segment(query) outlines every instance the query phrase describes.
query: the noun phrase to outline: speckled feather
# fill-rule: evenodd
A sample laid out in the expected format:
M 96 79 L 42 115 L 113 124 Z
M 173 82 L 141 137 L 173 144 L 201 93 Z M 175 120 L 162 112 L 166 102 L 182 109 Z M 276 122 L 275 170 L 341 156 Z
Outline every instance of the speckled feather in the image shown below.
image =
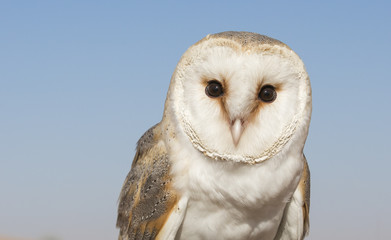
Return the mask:
M 163 143 L 159 141 L 161 134 L 158 125 L 148 130 L 140 139 L 137 146 L 137 151 L 132 166 L 132 168 L 127 177 L 122 188 L 119 203 L 117 226 L 120 230 L 119 240 L 142 239 L 155 239 L 158 235 L 177 199 L 176 194 L 170 187 L 172 179 L 169 174 L 170 167 L 170 163 Z
M 310 199 L 310 172 L 309 168 L 308 163 L 304 155 L 303 155 L 305 163 L 301 179 L 299 185 L 299 187 L 301 190 L 303 197 L 304 200 L 302 208 L 303 208 L 304 222 L 303 232 L 303 236 L 307 235 L 309 231 L 309 219 Z
M 295 235 L 297 240 L 302 240 L 308 235 L 309 231 L 309 219 L 310 197 L 310 172 L 307 161 L 304 155 L 303 155 L 302 159 L 304 163 L 304 167 L 301 176 L 299 184 L 296 190 L 297 194 L 293 194 L 292 198 L 285 208 L 283 219 L 281 221 L 278 232 L 274 240 L 290 240 Z M 303 221 L 298 225 L 302 228 L 296 228 L 294 225 L 298 224 L 297 221 Z M 298 220 L 295 216 L 303 216 Z
M 220 38 L 232 40 L 238 43 L 243 46 L 247 46 L 249 45 L 254 46 L 258 46 L 262 44 L 277 45 L 278 45 L 290 48 L 282 42 L 278 40 L 264 35 L 256 34 L 250 32 L 246 32 L 226 31 L 228 32 L 223 32 L 215 34 L 209 35 L 209 38 Z

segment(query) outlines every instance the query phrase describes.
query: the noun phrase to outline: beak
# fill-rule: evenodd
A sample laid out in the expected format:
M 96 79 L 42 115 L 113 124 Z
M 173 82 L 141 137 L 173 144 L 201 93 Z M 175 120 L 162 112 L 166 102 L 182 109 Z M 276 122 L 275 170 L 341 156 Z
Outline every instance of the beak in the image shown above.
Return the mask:
M 235 119 L 231 124 L 231 132 L 233 141 L 235 145 L 236 146 L 237 146 L 243 131 L 243 124 L 241 119 Z

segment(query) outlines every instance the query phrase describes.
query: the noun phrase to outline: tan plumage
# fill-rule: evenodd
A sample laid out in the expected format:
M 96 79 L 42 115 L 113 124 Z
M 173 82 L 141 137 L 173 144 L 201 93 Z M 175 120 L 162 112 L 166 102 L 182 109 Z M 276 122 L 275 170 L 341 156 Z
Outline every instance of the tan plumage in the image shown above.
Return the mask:
M 308 234 L 309 230 L 309 223 L 310 223 L 309 219 L 310 199 L 310 172 L 309 168 L 308 163 L 304 155 L 303 154 L 304 160 L 305 162 L 303 171 L 300 182 L 298 187 L 300 190 L 302 194 L 304 201 L 302 208 L 303 210 L 304 219 L 303 238 Z
M 123 186 L 120 197 L 119 204 L 117 226 L 120 230 L 119 240 L 136 239 L 155 239 L 166 221 L 177 201 L 177 195 L 171 185 L 172 179 L 169 173 L 170 169 L 170 164 L 165 146 L 161 141 L 161 131 L 158 124 L 145 133 L 141 138 L 138 143 L 136 155 L 132 164 L 132 169 L 128 175 Z
M 310 197 L 310 173 L 307 161 L 304 155 L 303 156 L 304 167 L 301 176 L 299 184 L 292 198 L 285 208 L 284 215 L 279 227 L 275 240 L 288 240 L 292 239 L 291 236 L 297 236 L 297 239 L 300 240 L 304 239 L 309 233 L 309 219 Z M 291 225 L 296 221 L 301 221 L 299 224 L 302 228 L 297 228 Z M 293 220 L 289 221 L 288 218 L 293 219 Z

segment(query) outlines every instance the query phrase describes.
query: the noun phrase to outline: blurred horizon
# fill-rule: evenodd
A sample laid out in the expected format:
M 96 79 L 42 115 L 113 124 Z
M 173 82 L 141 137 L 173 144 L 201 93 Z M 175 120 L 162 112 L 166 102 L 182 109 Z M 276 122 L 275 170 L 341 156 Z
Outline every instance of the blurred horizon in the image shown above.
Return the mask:
M 388 150 L 391 131 L 391 104 L 389 68 L 391 49 L 390 9 L 391 3 L 386 1 L 330 1 L 318 3 L 312 2 L 256 2 L 240 3 L 235 1 L 215 2 L 206 1 L 178 2 L 81 1 L 22 1 L 3 1 L 0 5 L 1 50 L 0 61 L 0 235 L 21 240 L 72 240 L 93 239 L 98 240 L 117 239 L 118 232 L 115 226 L 118 196 L 123 182 L 130 168 L 137 140 L 147 130 L 161 120 L 167 91 L 171 76 L 178 61 L 187 48 L 208 34 L 231 30 L 257 32 L 277 39 L 287 44 L 303 59 L 311 80 L 313 95 L 313 115 L 305 150 L 311 172 L 311 228 L 308 240 L 345 239 L 391 239 L 388 201 L 391 197 L 389 170 L 391 166 Z

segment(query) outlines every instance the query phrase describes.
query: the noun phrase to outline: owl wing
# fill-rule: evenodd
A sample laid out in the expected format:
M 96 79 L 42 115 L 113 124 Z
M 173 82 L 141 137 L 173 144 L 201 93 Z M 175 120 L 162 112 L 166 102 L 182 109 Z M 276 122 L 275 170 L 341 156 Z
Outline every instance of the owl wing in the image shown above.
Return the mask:
M 119 240 L 144 239 L 174 239 L 177 231 L 182 222 L 187 203 L 187 199 L 179 197 L 172 187 L 172 180 L 170 174 L 170 161 L 162 137 L 160 123 L 147 131 L 138 141 L 136 154 L 133 161 L 131 169 L 123 185 L 119 199 L 117 226 L 120 230 Z
M 279 227 L 278 232 L 274 240 L 302 240 L 308 234 L 309 230 L 309 219 L 310 197 L 310 173 L 307 161 L 303 154 L 304 167 L 302 175 L 299 184 L 292 197 L 291 201 L 287 204 L 285 208 L 283 217 Z

